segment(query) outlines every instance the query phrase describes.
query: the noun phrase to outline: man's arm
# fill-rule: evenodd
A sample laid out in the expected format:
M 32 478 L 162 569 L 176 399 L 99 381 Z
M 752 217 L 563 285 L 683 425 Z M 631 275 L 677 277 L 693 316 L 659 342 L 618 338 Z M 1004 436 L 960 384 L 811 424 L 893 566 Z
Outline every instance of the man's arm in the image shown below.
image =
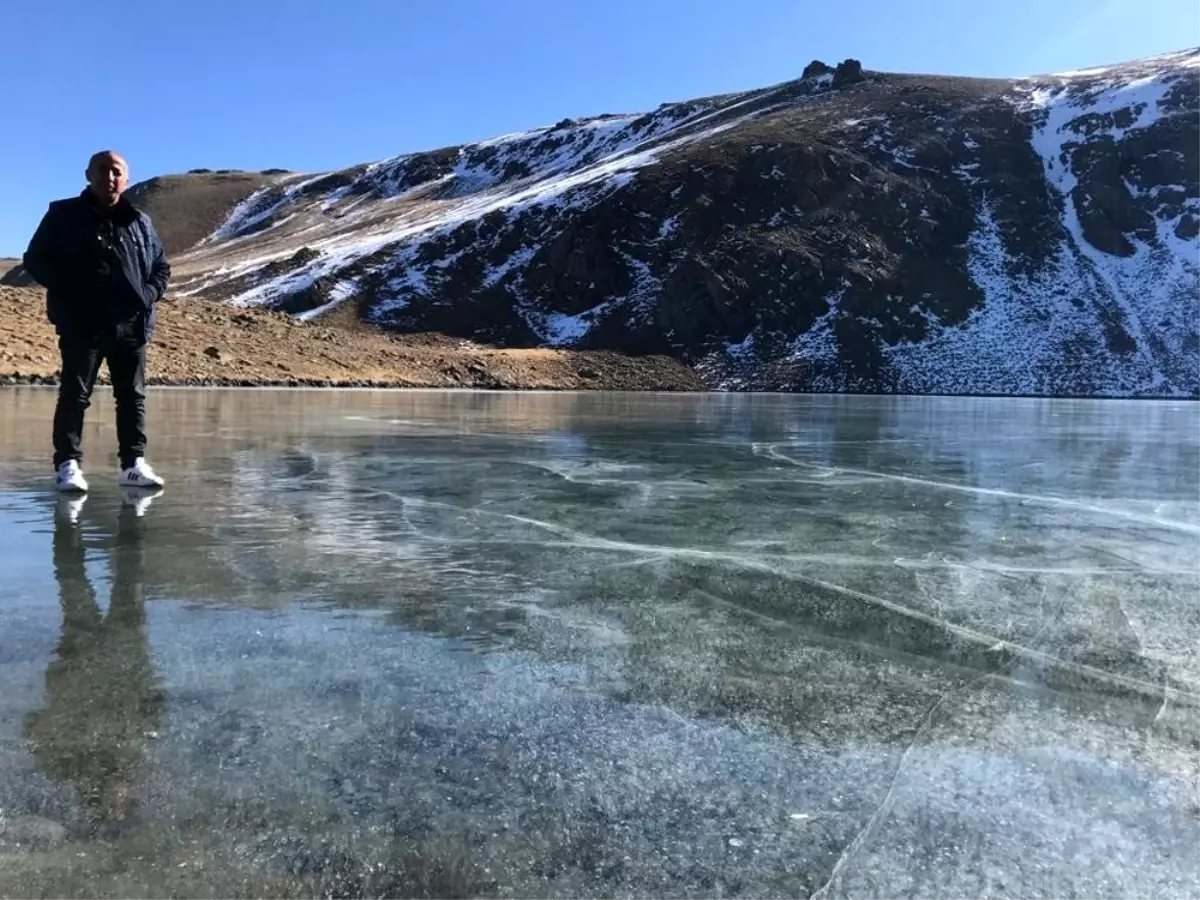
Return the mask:
M 171 272 L 171 268 L 165 254 L 164 246 L 152 223 L 148 222 L 148 229 L 151 239 L 150 245 L 152 256 L 152 260 L 150 268 L 149 283 L 155 288 L 156 294 L 155 303 L 165 295 Z
M 60 250 L 57 237 L 58 230 L 53 206 L 43 216 L 29 244 L 22 261 L 24 268 L 37 283 L 47 288 L 52 287 L 55 281 L 60 280 Z

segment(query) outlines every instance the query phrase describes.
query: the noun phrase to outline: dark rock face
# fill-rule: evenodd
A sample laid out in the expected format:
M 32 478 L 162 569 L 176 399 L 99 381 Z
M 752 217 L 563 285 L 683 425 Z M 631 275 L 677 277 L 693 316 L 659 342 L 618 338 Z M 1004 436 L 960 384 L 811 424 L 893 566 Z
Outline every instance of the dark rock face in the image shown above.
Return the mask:
M 296 251 L 292 256 L 285 260 L 277 260 L 266 265 L 259 273 L 259 278 L 274 278 L 307 265 L 320 257 L 320 252 L 306 246 Z
M 1047 395 L 1200 396 L 1200 100 L 1197 51 L 1088 72 L 1017 81 L 869 74 L 853 59 L 831 68 L 815 60 L 799 81 L 734 96 L 666 105 L 648 115 L 575 120 L 474 145 L 406 156 L 307 182 L 276 185 L 251 198 L 223 228 L 225 236 L 267 241 L 288 218 L 338 222 L 339 254 L 305 260 L 298 271 L 266 272 L 254 281 L 256 297 L 292 310 L 340 293 L 355 296 L 370 319 L 405 332 L 432 330 L 512 346 L 551 345 L 669 353 L 696 366 L 711 386 L 738 389 Z M 356 228 L 364 234 L 361 254 L 344 250 Z M 324 238 L 305 234 L 304 242 L 320 252 Z
M 838 64 L 833 76 L 833 87 L 839 87 L 859 82 L 865 80 L 861 62 L 854 59 L 848 59 Z
M 802 79 L 809 79 L 827 75 L 832 76 L 836 70 L 819 60 L 814 60 L 803 69 L 802 75 Z
M 35 284 L 34 279 L 24 269 L 22 265 L 18 264 L 0 276 L 0 286 L 18 287 L 31 286 Z
M 855 59 L 846 59 L 834 68 L 819 60 L 814 60 L 804 68 L 801 78 L 805 80 L 828 78 L 832 86 L 837 88 L 863 81 L 866 77 L 863 71 L 861 62 Z

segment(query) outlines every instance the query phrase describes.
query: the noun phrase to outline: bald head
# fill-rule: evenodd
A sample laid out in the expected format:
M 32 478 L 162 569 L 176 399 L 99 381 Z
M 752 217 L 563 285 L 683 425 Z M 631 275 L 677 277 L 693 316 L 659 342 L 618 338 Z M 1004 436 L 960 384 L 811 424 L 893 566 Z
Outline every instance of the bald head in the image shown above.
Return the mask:
M 90 158 L 86 172 L 89 189 L 97 202 L 106 207 L 115 206 L 128 185 L 128 164 L 119 154 L 111 150 L 105 150 L 94 154 Z

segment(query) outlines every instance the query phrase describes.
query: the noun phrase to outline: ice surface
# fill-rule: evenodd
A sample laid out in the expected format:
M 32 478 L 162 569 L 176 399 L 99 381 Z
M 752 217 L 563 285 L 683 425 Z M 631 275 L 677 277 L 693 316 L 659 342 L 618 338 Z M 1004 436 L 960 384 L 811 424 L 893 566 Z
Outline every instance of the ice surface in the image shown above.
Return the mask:
M 169 488 L 140 508 L 101 473 L 113 442 L 111 400 L 102 394 L 90 412 L 85 451 L 94 491 L 78 510 L 50 492 L 44 436 L 54 393 L 34 389 L 0 392 L 0 895 L 322 896 L 1195 896 L 1200 890 L 1200 825 L 1196 802 L 1200 699 L 1200 454 L 1197 404 L 739 395 L 508 394 L 465 392 L 151 391 L 151 456 Z

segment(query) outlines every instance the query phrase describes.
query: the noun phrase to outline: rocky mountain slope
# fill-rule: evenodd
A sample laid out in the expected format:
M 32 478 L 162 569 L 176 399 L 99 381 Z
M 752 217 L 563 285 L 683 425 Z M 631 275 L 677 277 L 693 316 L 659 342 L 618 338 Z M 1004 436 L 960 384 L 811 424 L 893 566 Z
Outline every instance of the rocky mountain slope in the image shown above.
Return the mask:
M 988 80 L 865 72 L 851 60 L 834 69 L 814 62 L 797 81 L 735 95 L 665 105 L 650 113 L 566 120 L 545 128 L 317 175 L 267 173 L 231 192 L 203 207 L 177 200 L 155 212 L 177 243 L 207 234 L 175 259 L 175 293 L 274 307 L 309 319 L 348 303 L 367 321 L 405 332 L 433 331 L 508 347 L 548 346 L 667 353 L 697 368 L 709 387 L 740 389 L 1200 397 L 1200 50 L 1109 67 L 1019 80 Z M 218 175 L 188 176 L 207 191 Z

